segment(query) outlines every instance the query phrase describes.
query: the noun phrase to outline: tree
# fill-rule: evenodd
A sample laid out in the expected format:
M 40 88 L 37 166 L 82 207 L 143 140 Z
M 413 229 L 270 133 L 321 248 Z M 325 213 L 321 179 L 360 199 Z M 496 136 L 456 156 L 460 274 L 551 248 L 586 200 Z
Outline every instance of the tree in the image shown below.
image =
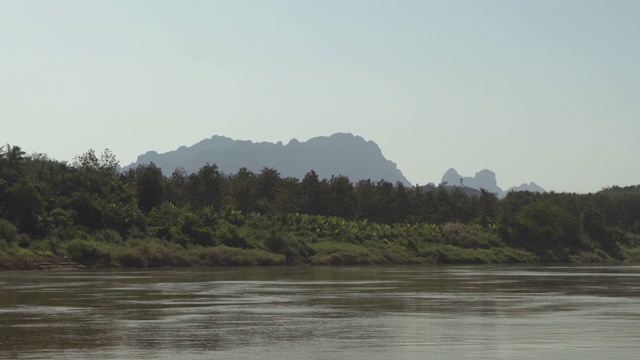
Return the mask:
M 111 150 L 107 148 L 103 152 L 100 157 L 99 164 L 100 168 L 108 172 L 113 176 L 117 175 L 119 168 L 119 162 L 116 157 Z
M 196 203 L 199 208 L 207 206 L 211 206 L 216 210 L 220 210 L 222 203 L 222 192 L 224 179 L 220 173 L 216 164 L 210 165 L 208 163 L 199 170 L 195 179 L 194 179 L 197 183 L 198 194 Z
M 498 201 L 497 195 L 491 193 L 485 189 L 480 189 L 481 193 L 477 200 L 478 205 L 475 217 L 476 221 L 481 225 L 486 227 L 494 222 L 495 211 Z
M 434 221 L 439 224 L 443 224 L 449 222 L 454 221 L 455 219 L 454 205 L 452 201 L 449 193 L 446 187 L 446 181 L 445 183 L 440 184 L 435 191 L 435 195 L 434 202 L 435 200 L 436 211 Z
M 326 214 L 327 205 L 328 185 L 324 180 L 321 182 L 316 172 L 311 169 L 304 177 L 302 181 L 302 212 L 312 215 L 322 215 Z
M 393 222 L 396 215 L 392 213 L 393 209 L 394 195 L 394 188 L 393 184 L 387 181 L 383 180 L 379 180 L 376 184 L 377 191 L 377 210 L 376 217 L 371 220 L 389 224 Z
M 80 155 L 74 157 L 73 166 L 77 168 L 82 168 L 99 169 L 100 165 L 99 160 L 94 149 L 89 149 L 88 151 Z
M 396 223 L 405 221 L 412 210 L 410 204 L 408 191 L 404 184 L 400 182 L 397 182 L 394 189 L 392 207 L 392 222 Z
M 104 200 L 96 194 L 91 194 L 85 191 L 79 191 L 73 193 L 65 207 L 74 214 L 74 224 L 85 227 L 91 231 L 99 230 L 105 228 Z
M 26 178 L 22 178 L 17 182 L 9 186 L 5 191 L 6 206 L 9 219 L 17 226 L 20 231 L 30 234 L 38 234 L 41 229 L 42 222 L 46 213 L 45 208 L 46 204 L 40 193 L 38 185 Z
M 275 203 L 278 185 L 281 181 L 279 172 L 272 168 L 264 167 L 256 178 L 257 192 L 257 210 L 261 212 L 268 212 Z
M 567 261 L 568 253 L 579 248 L 581 244 L 579 236 L 579 222 L 564 209 L 541 199 L 523 205 L 513 216 L 507 224 L 500 224 L 505 226 L 509 235 L 507 241 L 511 246 L 518 247 L 534 252 L 544 261 Z
M 367 219 L 371 221 L 377 221 L 379 199 L 378 196 L 378 188 L 372 181 L 367 179 L 358 181 L 355 187 L 357 201 L 356 218 L 361 219 Z
M 135 170 L 135 182 L 138 195 L 138 205 L 141 210 L 148 213 L 149 211 L 163 202 L 164 190 L 164 178 L 160 168 L 158 167 L 152 162 L 151 164 L 138 166 Z
M 427 196 L 425 191 L 421 186 L 415 185 L 408 193 L 408 206 L 407 204 L 408 210 L 406 221 L 407 220 L 412 223 L 424 222 L 426 216 L 427 208 Z
M 168 201 L 178 206 L 185 206 L 188 202 L 185 196 L 185 191 L 188 178 L 186 171 L 182 168 L 178 168 L 173 171 L 166 184 L 165 190 L 166 194 L 165 196 Z
M 301 184 L 297 178 L 290 177 L 286 177 L 279 182 L 276 194 L 275 209 L 282 214 L 286 214 L 299 213 L 301 210 L 302 204 L 302 189 Z
M 330 214 L 348 219 L 352 219 L 355 217 L 357 200 L 354 187 L 348 177 L 340 175 L 341 176 L 334 176 L 329 180 L 330 202 Z
M 102 154 L 98 157 L 94 149 L 89 149 L 88 151 L 75 157 L 72 166 L 76 168 L 89 169 L 107 174 L 113 177 L 117 175 L 119 170 L 119 162 L 116 157 L 110 149 L 105 149 Z
M 18 146 L 12 146 L 7 144 L 0 149 L 0 150 L 4 148 L 4 152 L 0 152 L 0 157 L 3 161 L 0 161 L 0 177 L 6 179 L 10 183 L 16 182 L 19 179 L 23 172 L 23 167 L 25 160 L 25 152 Z
M 236 174 L 231 176 L 228 181 L 228 191 L 227 193 L 229 198 L 227 201 L 238 210 L 239 210 L 245 214 L 247 214 L 255 210 L 255 203 L 257 190 L 256 177 L 254 173 L 243 167 Z
M 463 187 L 454 187 L 449 189 L 449 195 L 450 201 L 452 205 L 452 221 L 467 223 L 471 222 L 474 216 L 476 202 L 474 201 L 477 197 L 472 198 L 464 192 Z
M 580 218 L 581 226 L 584 232 L 592 242 L 598 245 L 606 252 L 615 257 L 620 257 L 619 251 L 617 233 L 619 232 L 607 227 L 606 221 L 603 215 L 597 210 L 592 208 L 588 208 L 581 213 Z

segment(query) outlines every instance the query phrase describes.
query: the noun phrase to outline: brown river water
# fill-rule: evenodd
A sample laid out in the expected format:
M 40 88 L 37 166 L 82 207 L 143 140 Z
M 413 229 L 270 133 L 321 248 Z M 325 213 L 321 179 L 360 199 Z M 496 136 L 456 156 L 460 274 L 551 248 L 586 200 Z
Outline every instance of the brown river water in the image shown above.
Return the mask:
M 438 359 L 640 359 L 640 266 L 530 266 L 483 266 L 259 267 L 140 270 L 108 270 L 0 272 L 0 358 L 6 359 Z

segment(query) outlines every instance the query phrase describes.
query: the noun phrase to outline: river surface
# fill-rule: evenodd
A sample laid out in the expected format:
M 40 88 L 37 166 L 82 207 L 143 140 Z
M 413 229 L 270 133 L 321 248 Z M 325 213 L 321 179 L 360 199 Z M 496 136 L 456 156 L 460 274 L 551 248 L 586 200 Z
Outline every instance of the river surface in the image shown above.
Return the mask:
M 437 359 L 637 359 L 640 353 L 640 266 L 467 266 L 319 267 L 300 267 L 208 268 L 204 269 L 44 271 L 0 272 L 0 358 L 15 359 Z

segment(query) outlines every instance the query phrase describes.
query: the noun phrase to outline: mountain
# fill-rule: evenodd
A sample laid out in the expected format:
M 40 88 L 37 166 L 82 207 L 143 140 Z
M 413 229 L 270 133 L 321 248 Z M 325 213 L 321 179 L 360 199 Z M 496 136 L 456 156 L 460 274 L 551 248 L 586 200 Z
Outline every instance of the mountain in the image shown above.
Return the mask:
M 547 191 L 533 182 L 532 182 L 528 184 L 524 183 L 519 186 L 515 186 L 510 188 L 505 192 L 507 193 L 513 191 L 515 192 L 522 191 L 540 192 L 541 193 Z
M 467 195 L 468 196 L 479 196 L 481 195 L 481 191 L 477 189 L 466 186 L 459 187 L 461 186 L 459 185 L 445 185 L 444 187 L 446 190 L 450 192 L 456 189 L 461 189 L 463 193 Z M 426 191 L 433 191 L 437 188 L 435 184 L 431 182 L 426 185 L 420 187 Z
M 348 133 L 337 133 L 330 136 L 315 137 L 303 143 L 293 138 L 286 146 L 281 142 L 276 143 L 244 141 L 221 136 L 216 136 L 203 140 L 192 146 L 182 146 L 175 150 L 160 154 L 154 151 L 150 151 L 138 157 L 136 162 L 129 165 L 124 170 L 139 165 L 153 163 L 162 169 L 165 175 L 169 175 L 177 168 L 181 167 L 188 173 L 196 172 L 207 163 L 216 164 L 221 172 L 228 174 L 236 173 L 242 167 L 257 173 L 265 167 L 277 169 L 283 177 L 294 177 L 301 179 L 311 170 L 315 171 L 320 178 L 329 178 L 333 175 L 344 175 L 354 182 L 364 179 L 378 180 L 382 179 L 394 183 L 398 181 L 408 186 L 412 186 L 393 162 L 386 159 L 376 143 Z
M 529 184 L 523 184 L 519 186 L 510 188 L 506 191 L 503 191 L 501 187 L 498 186 L 497 182 L 496 175 L 493 171 L 486 169 L 477 172 L 474 177 L 462 177 L 455 169 L 451 168 L 446 171 L 442 178 L 441 183 L 445 183 L 450 186 L 460 186 L 467 187 L 479 190 L 484 189 L 495 194 L 499 197 L 504 197 L 508 192 L 517 191 L 545 192 L 545 189 L 532 182 Z

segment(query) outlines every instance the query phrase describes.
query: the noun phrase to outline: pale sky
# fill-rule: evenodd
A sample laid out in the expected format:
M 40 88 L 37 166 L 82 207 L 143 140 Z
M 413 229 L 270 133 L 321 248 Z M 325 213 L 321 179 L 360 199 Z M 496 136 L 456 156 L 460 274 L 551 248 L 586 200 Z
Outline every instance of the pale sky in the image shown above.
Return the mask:
M 43 152 L 58 160 L 69 160 L 91 148 L 99 152 L 109 147 L 125 166 L 150 149 L 163 153 L 217 135 L 251 141 L 300 141 L 337 132 L 350 132 L 376 142 L 412 183 L 439 182 L 444 172 L 452 167 L 468 177 L 485 168 L 495 171 L 502 188 L 533 181 L 550 191 L 593 192 L 610 185 L 640 185 L 640 1 L 537 0 L 485 1 L 476 0 L 408 1 L 343 0 L 285 1 L 37 0 L 0 0 L 0 142 L 20 146 L 29 153 Z

